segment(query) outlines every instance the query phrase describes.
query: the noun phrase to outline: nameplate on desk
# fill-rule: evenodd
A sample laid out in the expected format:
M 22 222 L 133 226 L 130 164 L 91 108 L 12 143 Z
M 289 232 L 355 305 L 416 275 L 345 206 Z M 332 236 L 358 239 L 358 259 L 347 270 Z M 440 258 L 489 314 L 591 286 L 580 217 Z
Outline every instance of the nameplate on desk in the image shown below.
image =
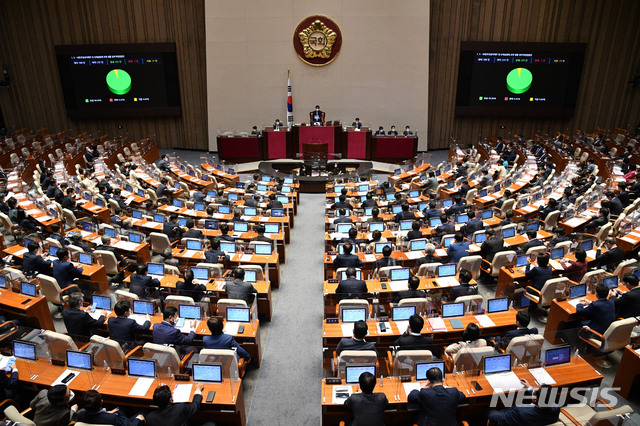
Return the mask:
M 406 376 L 400 376 L 401 382 L 411 382 L 412 378 L 412 376 L 408 375 L 404 375 Z
M 340 282 L 336 279 L 330 279 L 329 278 L 328 283 L 337 283 Z
M 332 378 L 326 378 L 326 384 L 331 385 L 338 385 L 342 384 L 342 380 L 340 378 L 334 377 L 330 377 Z
M 111 374 L 118 375 L 125 375 L 125 371 L 124 369 L 110 368 Z
M 66 365 L 65 361 L 61 360 L 53 359 L 51 359 L 51 364 L 54 365 L 60 366 L 64 366 Z

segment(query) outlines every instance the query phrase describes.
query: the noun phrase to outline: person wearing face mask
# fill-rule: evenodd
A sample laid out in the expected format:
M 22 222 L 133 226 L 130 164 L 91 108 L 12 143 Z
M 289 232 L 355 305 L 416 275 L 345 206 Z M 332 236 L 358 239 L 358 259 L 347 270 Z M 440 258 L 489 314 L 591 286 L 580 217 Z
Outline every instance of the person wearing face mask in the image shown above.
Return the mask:
M 411 131 L 410 126 L 407 125 L 404 132 L 403 133 L 404 136 L 413 136 L 413 132 Z
M 388 132 L 388 136 L 398 136 L 398 133 L 394 125 L 393 127 L 393 124 Z
M 276 119 L 273 125 L 273 129 L 275 130 L 279 130 L 282 126 L 283 128 L 283 123 L 278 119 Z
M 195 337 L 195 332 L 193 328 L 190 331 L 188 335 L 183 334 L 180 329 L 176 328 L 175 324 L 178 318 L 178 310 L 173 306 L 169 306 L 164 309 L 162 322 L 154 326 L 152 334 L 153 338 L 153 343 L 159 344 L 172 345 L 179 351 L 186 354 L 192 348 L 188 346 L 192 343 Z M 192 326 L 196 322 L 192 322 Z
M 325 114 L 322 110 L 321 112 L 319 105 L 315 105 L 315 110 L 309 113 L 310 117 L 310 123 L 315 126 L 319 126 L 324 125 L 325 121 Z

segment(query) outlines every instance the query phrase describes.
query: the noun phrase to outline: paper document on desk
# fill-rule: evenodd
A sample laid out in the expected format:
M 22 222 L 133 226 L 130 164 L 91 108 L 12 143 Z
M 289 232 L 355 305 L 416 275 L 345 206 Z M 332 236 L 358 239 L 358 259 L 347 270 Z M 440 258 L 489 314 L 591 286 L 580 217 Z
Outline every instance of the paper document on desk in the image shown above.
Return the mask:
M 597 251 L 595 250 L 589 250 L 585 252 L 588 258 L 596 259 Z
M 93 233 L 94 232 L 90 232 L 82 230 L 80 231 L 82 238 L 85 238 Z
M 405 382 L 407 383 L 403 383 L 403 385 L 405 392 L 407 398 L 409 394 L 414 390 L 420 391 L 421 387 L 421 383 L 419 382 Z
M 388 287 L 393 291 L 398 292 L 396 291 L 408 290 L 408 281 L 406 280 L 399 280 L 395 281 L 391 281 L 387 282 Z
M 132 314 L 127 318 L 133 319 L 137 324 L 142 325 L 147 321 L 147 319 L 145 315 L 137 314 Z
M 93 239 L 94 240 L 89 240 L 90 242 L 94 244 L 101 245 L 101 236 L 99 236 Z
M 141 397 L 146 395 L 150 387 L 156 379 L 153 378 L 139 378 L 129 392 L 129 396 L 139 396 Z
M 538 383 L 540 385 L 553 385 L 557 383 L 549 374 L 545 369 L 546 368 L 530 368 L 529 371 Z
M 186 250 L 182 255 L 182 257 L 194 257 L 198 252 L 199 251 L 193 250 Z
M 566 225 L 572 227 L 576 227 L 582 225 L 587 220 L 581 217 L 575 217 L 570 219 L 565 222 Z
M 376 256 L 373 254 L 365 254 L 365 256 L 364 257 L 366 262 L 375 262 L 376 260 Z
M 343 386 L 344 385 L 333 386 L 332 404 L 344 405 L 344 403 L 353 392 L 351 385 Z
M 436 249 L 435 251 L 435 255 L 438 257 L 446 257 L 447 255 L 447 250 L 443 249 Z
M 9 362 L 9 361 L 13 359 L 15 362 L 15 358 L 10 356 L 4 356 L 0 355 L 0 370 L 4 370 L 7 366 Z
M 452 287 L 460 284 L 459 283 L 458 280 L 454 277 L 447 277 L 443 278 L 439 278 L 435 279 L 436 283 L 441 287 Z
M 26 248 L 22 248 L 24 249 L 21 249 L 13 253 L 14 256 L 18 256 L 22 255 L 28 251 L 28 249 Z
M 638 241 L 637 240 L 628 236 L 623 236 L 625 237 L 620 237 L 621 240 L 634 244 Z
M 26 211 L 25 213 L 30 216 L 33 215 L 40 213 L 40 209 L 39 211 L 36 207 L 35 209 L 31 209 Z
M 101 309 L 97 309 L 95 312 L 87 311 L 91 317 L 95 320 L 97 320 L 103 315 L 108 315 L 108 313 Z
M 581 298 L 575 298 L 577 299 L 573 299 L 566 301 L 575 308 L 577 308 L 577 304 L 579 304 L 581 300 Z
M 194 331 L 198 328 L 200 321 L 196 321 L 196 325 L 192 329 L 191 325 L 193 320 L 187 319 L 185 319 L 185 324 L 181 327 L 175 327 L 177 328 L 183 333 L 188 334 L 192 331 Z
M 196 211 L 191 209 L 187 209 L 181 214 L 188 216 L 196 216 Z
M 551 265 L 554 270 L 564 270 L 563 266 L 562 265 L 559 261 L 555 260 L 549 260 L 549 264 Z
M 481 327 L 491 327 L 495 326 L 495 324 L 491 318 L 489 316 L 485 315 L 476 315 L 475 317 Z
M 129 196 L 129 197 L 124 200 L 126 201 L 124 201 L 126 205 L 130 205 L 133 202 L 134 198 L 133 196 Z
M 420 251 L 408 251 L 410 252 L 406 252 L 405 255 L 408 259 L 415 260 L 420 258 L 424 256 L 424 252 Z
M 47 215 L 46 215 L 35 218 L 40 222 L 46 222 L 52 219 L 52 217 Z
M 349 337 L 353 335 L 353 331 L 354 323 L 341 323 L 341 325 L 342 333 L 343 337 Z
M 67 369 L 49 386 L 54 386 L 60 384 L 64 384 L 68 386 L 71 382 L 77 378 L 80 373 L 80 371 L 76 371 L 68 369 Z M 62 383 L 62 380 L 66 378 L 69 374 L 73 374 L 75 376 L 69 380 L 65 383 Z
M 439 317 L 434 317 L 428 319 L 432 329 L 435 331 L 447 331 L 446 325 L 443 318 Z
M 174 212 L 179 210 L 179 208 L 175 206 L 165 206 L 164 209 L 165 210 L 169 211 Z
M 521 389 L 525 386 L 520 382 L 520 378 L 512 371 L 507 371 L 509 372 L 491 374 L 485 375 L 485 377 L 494 390 L 498 391 L 501 390 L 506 391 L 514 389 Z
M 400 334 L 404 333 L 408 328 L 409 324 L 409 322 L 408 320 L 405 320 L 401 321 L 395 321 L 396 327 L 397 327 Z
M 127 241 L 118 241 L 117 243 L 113 245 L 113 247 L 124 250 L 129 251 L 135 251 L 139 245 L 138 243 L 135 243 Z
M 211 215 L 214 219 L 221 219 L 225 218 L 225 214 L 215 213 Z
M 529 213 L 533 212 L 537 210 L 536 206 L 532 206 L 528 205 L 520 209 L 522 210 Z
M 632 236 L 638 238 L 640 238 L 640 233 L 637 231 L 631 231 L 628 235 L 628 236 Z
M 234 335 L 238 334 L 238 331 L 240 324 L 239 322 L 226 322 L 225 326 L 224 327 L 224 332 L 225 334 Z
M 335 232 L 330 234 L 330 238 L 333 240 L 340 240 L 340 239 L 348 237 L 348 234 L 347 234 Z
M 172 398 L 174 403 L 183 403 L 190 402 L 191 393 L 193 385 L 191 384 L 180 384 L 176 385 L 172 393 Z
M 244 254 L 240 256 L 240 261 L 244 262 L 248 262 L 252 261 L 253 257 L 253 255 L 249 254 Z
M 87 209 L 89 210 L 93 212 L 94 212 L 101 209 L 102 207 L 96 205 L 94 206 L 93 206 Z

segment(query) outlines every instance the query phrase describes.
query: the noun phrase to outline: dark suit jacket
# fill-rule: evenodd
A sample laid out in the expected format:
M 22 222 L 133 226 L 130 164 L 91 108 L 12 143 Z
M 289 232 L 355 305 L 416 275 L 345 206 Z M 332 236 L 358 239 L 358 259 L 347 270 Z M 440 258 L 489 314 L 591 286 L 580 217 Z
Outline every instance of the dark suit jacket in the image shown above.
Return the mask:
M 344 350 L 375 350 L 375 346 L 373 342 L 369 342 L 361 341 L 357 340 L 352 337 L 346 337 L 341 339 L 337 346 L 336 350 L 338 355 Z
M 494 260 L 495 254 L 499 252 L 504 250 L 504 239 L 496 237 L 492 237 L 484 241 L 481 246 L 480 254 L 482 258 L 490 262 Z
M 135 320 L 125 317 L 110 317 L 108 320 L 108 329 L 110 338 L 116 341 L 122 345 L 128 342 L 135 342 L 135 335 L 144 333 L 148 331 L 150 327 L 150 321 L 145 321 L 144 325 L 139 325 Z
M 251 303 L 253 300 L 254 294 L 257 294 L 257 291 L 252 284 L 238 279 L 234 279 L 233 281 L 226 283 L 224 289 L 227 293 L 228 298 L 233 299 L 239 299 L 244 300 L 248 303 Z
M 537 266 L 532 268 L 529 264 L 525 269 L 525 273 L 526 277 L 532 281 L 532 286 L 539 290 L 541 290 L 544 285 L 546 281 L 552 278 L 552 269 L 550 265 L 544 268 Z
M 184 279 L 176 282 L 176 288 L 178 292 L 178 295 L 192 297 L 194 301 L 199 302 L 202 298 L 206 289 L 205 285 L 201 284 L 187 283 Z
M 603 267 L 615 266 L 624 260 L 625 256 L 625 252 L 618 247 L 614 247 L 614 248 L 596 257 L 594 267 Z
M 23 270 L 28 273 L 32 273 L 36 272 L 40 274 L 48 275 L 52 274 L 52 261 L 45 261 L 41 256 L 34 253 L 26 252 L 23 256 Z
M 414 212 L 410 211 L 401 211 L 395 215 L 394 222 L 399 222 L 403 220 L 415 220 L 416 218 Z
M 412 230 L 407 233 L 406 240 L 409 241 L 416 239 L 420 239 L 424 237 L 424 236 L 420 230 Z
M 65 196 L 62 201 L 61 205 L 63 209 L 68 209 L 73 211 L 76 207 L 76 202 L 74 198 L 70 196 Z
M 446 388 L 441 385 L 430 388 L 411 391 L 408 397 L 408 402 L 413 403 L 417 403 L 420 407 L 417 424 L 421 426 L 433 425 L 446 426 L 450 425 L 453 426 L 457 425 L 456 416 L 456 410 L 458 405 L 467 399 L 464 394 L 455 388 Z
M 190 344 L 193 340 L 196 332 L 192 331 L 186 336 L 178 329 L 166 321 L 162 321 L 161 323 L 155 324 L 152 333 L 153 339 L 153 343 L 160 344 L 166 344 L 181 345 Z
M 349 267 L 362 268 L 363 262 L 359 259 L 357 255 L 351 254 L 338 254 L 334 260 L 333 263 L 336 269 L 343 267 Z
M 373 199 L 366 199 L 362 202 L 361 206 L 362 208 L 369 207 L 376 207 L 377 205 L 377 201 Z
M 402 334 L 399 338 L 395 340 L 394 345 L 399 347 L 402 349 L 425 349 L 430 350 L 434 340 L 430 337 L 424 335 L 416 336 L 409 334 Z
M 235 348 L 238 356 L 248 362 L 251 358 L 250 354 L 239 345 L 235 340 L 233 336 L 223 333 L 216 336 L 208 335 L 203 337 L 203 344 L 204 348 L 211 349 L 230 349 Z
M 623 318 L 635 317 L 640 316 L 640 287 L 636 287 L 623 294 L 615 300 L 616 316 Z
M 354 419 L 350 426 L 384 426 L 383 417 L 384 412 L 388 404 L 388 399 L 384 393 L 373 393 L 371 394 L 357 393 L 352 395 L 345 401 L 344 405 L 350 408 L 354 414 Z
M 338 216 L 338 217 L 334 219 L 333 223 L 335 224 L 344 223 L 353 223 L 353 220 L 348 216 Z
M 73 264 L 69 262 L 59 260 L 55 260 L 53 263 L 53 277 L 56 279 L 59 286 L 62 289 L 68 286 L 75 278 L 79 278 L 82 274 L 82 268 L 75 268 Z
M 506 333 L 503 337 L 496 337 L 495 341 L 496 345 L 505 348 L 513 338 L 518 337 L 526 336 L 527 335 L 538 334 L 538 329 L 535 327 L 531 328 L 519 328 L 515 330 L 511 330 Z
M 383 257 L 379 259 L 375 262 L 374 268 L 380 268 L 390 266 L 396 266 L 400 265 L 399 261 L 395 258 L 391 257 Z
M 466 223 L 462 229 L 463 234 L 466 235 L 472 235 L 474 232 L 479 231 L 484 229 L 484 223 L 479 219 L 471 219 Z
M 621 201 L 618 197 L 614 197 L 614 198 L 610 200 L 610 213 L 613 215 L 620 215 L 622 212 L 624 208 Z
M 489 419 L 495 426 L 510 426 L 533 425 L 547 425 L 557 422 L 559 417 L 560 411 L 559 407 L 518 406 L 515 406 L 501 411 L 495 412 L 489 415 Z
M 423 291 L 419 290 L 406 290 L 404 291 L 400 291 L 397 296 L 395 300 L 395 303 L 399 303 L 401 300 L 411 298 L 422 298 L 426 297 L 425 293 Z
M 436 234 L 442 235 L 449 234 L 454 234 L 455 232 L 455 225 L 452 223 L 444 223 L 440 225 L 435 229 Z
M 521 248 L 522 253 L 526 253 L 528 249 L 533 247 L 544 246 L 544 243 L 540 241 L 536 238 L 535 238 L 531 240 L 519 247 Z
M 157 279 L 147 275 L 140 275 L 136 273 L 132 273 L 130 277 L 130 291 L 136 294 L 141 298 L 145 298 L 149 295 L 149 290 L 152 288 L 160 287 L 160 281 Z
M 469 256 L 469 243 L 463 242 L 459 243 L 452 243 L 449 247 L 447 251 L 447 255 L 451 256 L 450 263 L 455 263 L 456 265 L 462 257 Z
M 275 208 L 283 208 L 283 203 L 277 200 L 271 200 L 267 205 L 266 209 L 269 210 Z
M 336 290 L 336 294 L 344 295 L 344 298 L 356 298 L 361 297 L 368 292 L 365 280 L 359 280 L 355 278 L 349 278 L 340 282 Z
M 203 254 L 205 254 L 205 258 L 207 263 L 221 263 L 219 262 L 227 263 L 230 259 L 223 251 L 219 250 L 208 250 Z
M 166 234 L 171 241 L 174 241 L 180 238 L 181 230 L 178 224 L 173 222 L 168 221 L 170 222 L 164 222 L 163 225 L 163 233 Z
M 73 336 L 81 336 L 89 338 L 91 334 L 91 329 L 104 328 L 104 324 L 105 316 L 103 315 L 97 320 L 93 319 L 90 314 L 78 308 L 72 308 L 68 309 L 64 309 L 62 313 L 65 325 L 69 334 Z
M 7 376 L 4 371 L 0 371 L 0 398 L 3 400 L 8 397 L 7 393 L 6 391 L 15 387 L 18 383 L 18 373 L 14 371 L 10 376 Z
M 194 228 L 193 228 L 183 233 L 182 238 L 198 238 L 198 239 L 202 237 L 202 231 L 198 229 Z
M 454 301 L 458 297 L 470 295 L 474 295 L 478 294 L 478 289 L 477 285 L 472 285 L 460 283 L 462 285 L 451 288 L 449 300 Z
M 136 417 L 128 418 L 118 413 L 109 413 L 105 411 L 101 411 L 96 413 L 89 413 L 86 409 L 82 409 L 78 412 L 77 421 L 93 424 L 121 426 L 131 426 L 144 424 L 142 420 Z
M 589 321 L 588 326 L 599 333 L 603 334 L 612 322 L 616 320 L 615 309 L 615 301 L 608 299 L 598 299 L 586 306 L 579 303 L 576 307 L 576 312 L 577 314 L 586 316 Z
M 352 127 L 360 129 L 362 126 L 362 122 L 358 121 L 354 121 L 352 124 Z
M 174 403 L 164 408 L 153 411 L 149 413 L 145 416 L 147 426 L 187 426 L 187 420 L 199 409 L 202 398 L 202 394 L 194 394 L 193 398 L 191 403 Z

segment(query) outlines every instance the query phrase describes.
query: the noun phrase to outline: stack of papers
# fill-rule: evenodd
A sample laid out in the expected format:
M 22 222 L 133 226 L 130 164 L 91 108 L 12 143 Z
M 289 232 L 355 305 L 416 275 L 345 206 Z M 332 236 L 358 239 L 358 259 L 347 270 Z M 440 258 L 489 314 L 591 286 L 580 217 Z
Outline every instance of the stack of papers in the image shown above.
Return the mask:
M 351 337 L 353 334 L 353 330 L 354 324 L 352 323 L 341 323 L 341 325 L 342 333 L 343 337 Z
M 509 372 L 491 374 L 485 375 L 485 377 L 494 390 L 499 390 L 506 391 L 514 389 L 522 389 L 524 386 L 520 381 L 519 377 L 512 371 L 507 371 Z
M 238 334 L 238 331 L 240 324 L 239 322 L 226 322 L 225 326 L 224 327 L 224 332 L 225 334 L 234 335 Z
M 441 287 L 450 287 L 454 286 L 459 285 L 459 284 L 458 280 L 454 277 L 446 277 L 444 278 L 438 278 L 435 280 L 437 284 Z
M 142 325 L 147 321 L 146 316 L 139 314 L 132 314 L 127 318 L 133 319 L 137 324 Z
M 441 317 L 434 317 L 428 319 L 432 329 L 435 331 L 447 331 L 447 329 L 446 325 L 444 321 Z
M 373 254 L 365 254 L 365 261 L 368 262 L 375 262 L 376 260 L 376 256 Z
M 18 256 L 22 255 L 28 251 L 28 249 L 26 248 L 22 248 L 24 249 L 21 249 L 13 253 L 14 256 Z
M 344 405 L 344 403 L 353 392 L 351 385 L 344 386 L 341 385 L 337 386 L 333 386 L 332 404 Z
M 403 384 L 406 396 L 408 397 L 408 395 L 412 392 L 410 391 L 416 390 L 420 391 L 421 387 L 421 383 L 419 382 L 408 382 Z
M 405 254 L 407 258 L 413 260 L 418 259 L 424 256 L 424 253 L 421 251 L 408 251 L 410 252 L 406 252 Z
M 172 393 L 173 403 L 183 403 L 190 402 L 191 393 L 193 385 L 191 384 L 178 384 L 180 385 L 175 385 L 174 389 Z
M 174 206 L 165 206 L 165 208 L 164 209 L 168 211 L 174 212 L 179 210 L 179 208 Z
M 553 385 L 557 383 L 549 374 L 545 369 L 546 368 L 530 368 L 529 371 L 538 383 L 540 385 Z
M 577 304 L 579 304 L 581 299 L 582 298 L 575 298 L 577 299 L 573 299 L 566 301 L 575 308 L 577 308 Z
M 117 243 L 113 245 L 113 247 L 128 251 L 135 251 L 139 245 L 138 243 L 134 243 L 126 241 L 118 241 Z
M 565 224 L 572 227 L 576 227 L 581 225 L 582 224 L 586 221 L 584 218 L 579 217 L 575 217 L 566 221 Z
M 408 290 L 408 281 L 404 280 L 400 281 L 390 281 L 387 283 L 389 288 L 393 291 L 397 291 Z
M 476 315 L 475 317 L 480 327 L 491 327 L 495 326 L 495 324 L 492 320 L 491 318 L 486 315 Z
M 193 250 L 186 250 L 182 255 L 182 257 L 194 257 L 198 252 L 199 251 Z
M 240 257 L 240 261 L 245 262 L 250 262 L 252 260 L 253 256 L 254 255 L 248 254 L 244 254 Z
M 131 389 L 128 395 L 135 396 L 145 396 L 151 386 L 155 380 L 154 378 L 139 378 Z

